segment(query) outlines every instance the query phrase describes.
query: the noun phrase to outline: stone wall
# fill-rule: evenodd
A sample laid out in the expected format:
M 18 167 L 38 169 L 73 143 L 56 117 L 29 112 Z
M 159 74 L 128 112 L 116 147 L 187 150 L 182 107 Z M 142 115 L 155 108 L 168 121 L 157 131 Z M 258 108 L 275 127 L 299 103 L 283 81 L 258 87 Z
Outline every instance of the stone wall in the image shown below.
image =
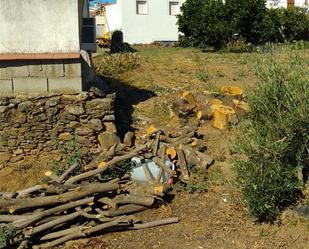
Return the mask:
M 115 118 L 114 113 L 114 94 L 108 95 L 102 98 L 94 97 L 93 93 L 83 92 L 79 94 L 53 94 L 32 96 L 28 95 L 0 96 L 0 167 L 13 163 L 22 162 L 22 160 L 29 156 L 37 156 L 48 153 L 56 155 L 58 153 L 67 154 L 73 141 L 77 147 L 84 153 L 88 153 L 99 148 L 99 141 L 105 138 L 107 134 L 111 135 L 116 133 L 116 129 L 114 123 Z M 58 151 L 61 146 L 62 152 Z M 103 143 L 107 141 L 100 141 Z

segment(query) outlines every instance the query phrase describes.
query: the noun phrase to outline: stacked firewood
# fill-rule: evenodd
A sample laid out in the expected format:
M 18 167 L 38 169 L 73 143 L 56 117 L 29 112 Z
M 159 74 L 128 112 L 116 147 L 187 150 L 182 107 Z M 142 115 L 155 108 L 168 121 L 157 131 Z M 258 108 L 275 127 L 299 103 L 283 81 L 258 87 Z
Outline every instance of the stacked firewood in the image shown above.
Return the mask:
M 132 215 L 154 206 L 160 202 L 170 187 L 171 181 L 162 182 L 162 176 L 165 172 L 174 180 L 186 181 L 190 179 L 190 172 L 188 165 L 196 165 L 206 170 L 213 161 L 211 157 L 203 152 L 198 146 L 198 140 L 195 130 L 189 129 L 180 130 L 173 134 L 164 131 L 154 126 L 149 126 L 144 141 L 134 145 L 134 133 L 130 132 L 126 134 L 123 143 L 114 145 L 98 154 L 90 163 L 83 167 L 76 163 L 71 166 L 60 176 L 51 171 L 44 173 L 48 180 L 46 184 L 37 185 L 19 191 L 0 193 L 0 232 L 6 229 L 14 229 L 14 236 L 7 238 L 6 243 L 0 241 L 0 248 L 11 248 L 19 245 L 19 248 L 47 248 L 59 245 L 71 240 L 108 232 L 112 231 L 141 229 L 178 222 L 178 218 L 171 218 L 144 223 Z M 134 157 L 151 160 L 160 168 L 158 175 L 154 176 L 146 165 L 143 165 L 146 181 L 140 182 L 135 182 L 130 179 L 130 172 L 118 178 L 106 178 L 106 172 L 113 169 L 118 163 L 130 161 Z M 177 167 L 173 168 L 169 167 L 166 161 L 171 162 Z

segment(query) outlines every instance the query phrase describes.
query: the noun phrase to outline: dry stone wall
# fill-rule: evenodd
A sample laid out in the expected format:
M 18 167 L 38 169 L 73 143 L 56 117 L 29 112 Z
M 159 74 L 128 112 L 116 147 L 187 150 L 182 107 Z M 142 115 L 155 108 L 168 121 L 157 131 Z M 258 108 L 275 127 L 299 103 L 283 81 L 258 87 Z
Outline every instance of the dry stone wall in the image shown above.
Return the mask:
M 0 96 L 0 167 L 13 163 L 22 162 L 27 156 L 39 156 L 45 153 L 55 154 L 60 153 L 66 156 L 72 148 L 72 143 L 84 153 L 87 153 L 98 149 L 100 145 L 99 141 L 107 143 L 103 141 L 107 134 L 116 134 L 114 110 L 114 94 L 108 95 L 102 98 L 94 97 L 92 93 L 84 92 L 78 94 L 54 94 L 34 96 L 24 95 L 4 96 Z

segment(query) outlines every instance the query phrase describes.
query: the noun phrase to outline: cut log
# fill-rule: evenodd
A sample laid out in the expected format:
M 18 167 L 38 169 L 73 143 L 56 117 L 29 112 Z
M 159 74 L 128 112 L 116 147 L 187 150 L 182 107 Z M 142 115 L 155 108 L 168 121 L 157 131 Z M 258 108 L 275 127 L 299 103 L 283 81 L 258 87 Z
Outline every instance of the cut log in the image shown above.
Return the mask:
M 61 181 L 60 177 L 55 174 L 51 171 L 47 171 L 46 173 L 45 171 L 45 176 L 52 180 L 52 181 L 56 182 L 60 184 L 61 182 Z
M 182 99 L 183 99 L 189 104 L 194 106 L 196 105 L 196 101 L 192 93 L 188 91 L 186 91 L 182 93 Z
M 66 193 L 54 196 L 40 197 L 20 199 L 10 200 L 0 199 L 0 212 L 9 212 L 11 208 L 16 211 L 29 208 L 49 206 L 58 204 L 62 204 L 67 202 L 81 199 L 85 197 L 93 194 L 113 191 L 117 190 L 120 186 L 117 184 L 95 183 L 84 186 L 82 186 L 79 190 Z
M 74 184 L 74 183 L 85 179 L 102 173 L 107 169 L 115 165 L 116 163 L 130 159 L 137 155 L 148 147 L 148 145 L 144 145 L 144 146 L 138 148 L 132 151 L 126 155 L 115 157 L 110 161 L 106 163 L 106 167 L 105 168 L 92 170 L 73 177 L 72 177 L 65 182 L 65 185 L 69 185 Z
M 190 147 L 185 145 L 181 145 L 180 148 L 181 149 L 182 149 L 185 155 L 185 158 L 187 162 L 201 168 L 201 169 L 206 170 L 213 162 L 213 158 L 208 155 L 198 151 Z
M 153 163 L 154 162 L 159 166 L 166 172 L 172 176 L 176 177 L 177 175 L 177 173 L 165 164 L 164 161 L 163 161 L 159 158 L 158 157 L 154 157 L 153 159 Z
M 23 198 L 32 193 L 36 192 L 40 190 L 45 189 L 49 186 L 47 185 L 36 185 L 34 186 L 23 190 L 17 191 L 18 195 L 17 198 Z
M 189 170 L 187 166 L 187 164 L 183 150 L 179 148 L 177 148 L 178 164 L 181 172 L 181 176 L 180 176 L 184 181 L 188 181 L 190 179 L 190 175 Z
M 66 170 L 65 171 L 59 178 L 60 182 L 64 181 L 79 165 L 80 164 L 76 162 L 76 163 L 73 164 Z
M 132 204 L 128 204 L 130 205 L 121 206 L 117 209 L 111 209 L 107 211 L 103 211 L 104 215 L 107 217 L 114 217 L 122 215 L 131 214 L 143 211 L 147 209 L 147 207 L 145 206 L 138 205 Z
M 171 224 L 177 223 L 179 222 L 179 218 L 175 218 L 177 217 L 173 218 L 168 218 L 160 220 L 150 222 L 139 224 L 133 224 L 133 227 L 128 227 L 129 230 L 136 230 L 150 228 Z
M 92 203 L 94 201 L 94 197 L 89 197 L 84 199 L 67 203 L 38 213 L 34 214 L 29 217 L 25 218 L 16 221 L 11 224 L 15 227 L 20 229 L 30 225 L 42 219 L 47 217 L 67 210 L 71 208 L 75 208 L 75 207 L 84 205 Z
M 172 160 L 176 158 L 177 154 L 177 153 L 174 147 L 168 147 L 166 150 L 166 154 L 170 160 Z

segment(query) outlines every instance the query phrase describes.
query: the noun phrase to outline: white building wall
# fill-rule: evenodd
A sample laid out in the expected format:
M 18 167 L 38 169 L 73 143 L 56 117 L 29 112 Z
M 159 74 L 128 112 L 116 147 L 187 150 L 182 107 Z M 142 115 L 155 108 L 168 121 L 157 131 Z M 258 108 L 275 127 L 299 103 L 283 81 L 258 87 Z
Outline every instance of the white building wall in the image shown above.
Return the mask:
M 120 10 L 122 16 L 121 20 L 117 22 L 115 16 L 113 17 L 107 14 L 107 19 L 112 31 L 116 29 L 112 28 L 118 25 L 117 29 L 122 30 L 124 35 L 124 41 L 131 44 L 138 43 L 143 43 L 147 44 L 156 41 L 178 41 L 178 28 L 176 24 L 177 20 L 176 16 L 171 16 L 169 13 L 169 2 L 172 1 L 173 2 L 178 1 L 180 5 L 186 0 L 148 0 L 148 15 L 138 15 L 136 12 L 136 0 L 118 0 L 116 9 Z M 110 7 L 107 7 L 108 11 L 107 12 L 111 11 Z
M 117 4 L 114 4 L 106 6 L 106 19 L 107 31 L 111 32 L 117 30 L 122 30 L 122 19 L 123 15 L 122 10 L 122 3 L 121 1 L 117 1 Z
M 268 0 L 267 3 L 267 7 L 281 7 L 286 8 L 287 6 L 287 2 L 289 1 L 285 0 Z M 309 6 L 305 6 L 305 0 L 295 0 L 295 6 L 300 7 L 307 7 Z
M 0 54 L 13 53 L 74 53 L 80 51 L 79 32 L 79 22 L 78 17 L 79 13 L 78 0 L 0 0 Z

